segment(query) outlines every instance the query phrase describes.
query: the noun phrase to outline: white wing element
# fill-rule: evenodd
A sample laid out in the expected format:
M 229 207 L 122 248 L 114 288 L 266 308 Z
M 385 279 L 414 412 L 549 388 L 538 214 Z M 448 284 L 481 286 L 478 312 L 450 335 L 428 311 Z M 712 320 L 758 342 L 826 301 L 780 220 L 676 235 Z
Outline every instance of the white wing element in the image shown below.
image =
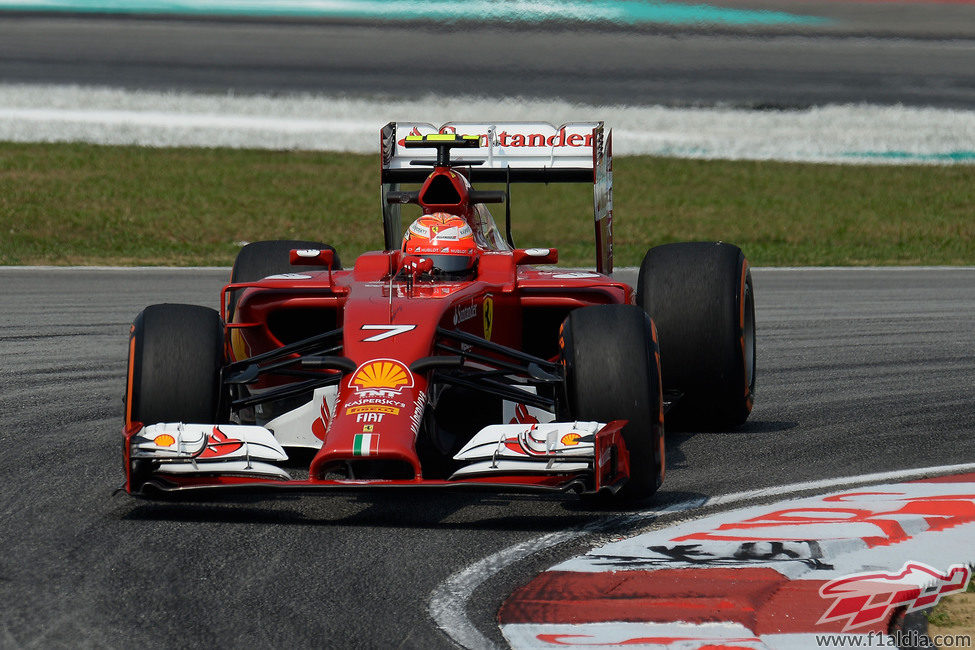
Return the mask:
M 298 447 L 310 449 L 320 449 L 323 441 L 313 433 L 317 428 L 323 433 L 335 411 L 338 390 L 338 386 L 329 386 L 315 389 L 312 400 L 265 423 L 265 428 L 271 431 L 275 439 L 284 447 Z
M 488 460 L 470 464 L 459 469 L 451 476 L 451 480 L 473 475 L 525 473 L 538 474 L 560 474 L 591 471 L 592 467 L 591 462 L 567 462 L 563 461 L 552 463 L 540 463 L 536 461 L 495 460 Z
M 173 474 L 214 473 L 251 474 L 290 479 L 290 475 L 282 469 L 260 461 L 286 461 L 288 456 L 269 430 L 259 426 L 168 423 L 148 425 L 132 438 L 130 455 L 132 459 L 154 460 L 160 463 L 156 472 Z
M 543 424 L 525 424 L 493 425 L 486 427 L 477 433 L 453 459 L 460 460 L 504 459 L 542 461 L 565 458 L 593 458 L 595 435 L 606 424 L 595 422 L 553 423 Z
M 150 425 L 144 428 L 131 439 L 131 458 L 138 459 L 170 460 L 179 459 L 190 459 L 202 453 L 207 444 L 207 435 L 213 427 L 200 425 L 185 425 L 181 423 L 167 423 Z
M 571 122 L 557 126 L 546 122 L 449 122 L 440 126 L 418 122 L 396 122 L 395 133 L 401 139 L 408 135 L 425 135 L 437 133 L 449 133 L 480 136 L 481 147 L 474 149 L 458 149 L 451 153 L 451 161 L 460 166 L 469 161 L 483 161 L 482 169 L 565 168 L 590 169 L 594 167 L 594 145 L 599 152 L 602 142 L 597 140 L 596 131 L 602 132 L 603 122 Z M 410 160 L 418 158 L 434 158 L 437 150 L 429 148 L 406 148 L 396 141 L 383 143 L 383 159 L 390 169 L 410 169 Z
M 290 474 L 281 468 L 265 463 L 245 460 L 243 461 L 207 462 L 195 463 L 170 463 L 162 465 L 157 472 L 161 474 L 232 474 L 239 475 L 243 474 L 291 480 Z
M 589 471 L 593 469 L 595 461 L 595 434 L 606 425 L 596 422 L 565 423 L 494 425 L 486 427 L 477 433 L 453 459 L 463 461 L 474 461 L 453 473 L 452 479 L 479 474 L 535 473 L 568 473 Z

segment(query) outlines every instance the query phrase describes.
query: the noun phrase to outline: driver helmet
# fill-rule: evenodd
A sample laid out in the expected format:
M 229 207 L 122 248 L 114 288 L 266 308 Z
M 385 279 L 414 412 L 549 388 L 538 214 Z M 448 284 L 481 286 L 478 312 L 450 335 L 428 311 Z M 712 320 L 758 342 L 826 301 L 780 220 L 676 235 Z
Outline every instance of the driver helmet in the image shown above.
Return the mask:
M 402 249 L 404 253 L 432 260 L 434 268 L 442 272 L 454 273 L 472 269 L 479 253 L 472 229 L 462 217 L 441 212 L 421 216 L 411 224 L 404 235 Z

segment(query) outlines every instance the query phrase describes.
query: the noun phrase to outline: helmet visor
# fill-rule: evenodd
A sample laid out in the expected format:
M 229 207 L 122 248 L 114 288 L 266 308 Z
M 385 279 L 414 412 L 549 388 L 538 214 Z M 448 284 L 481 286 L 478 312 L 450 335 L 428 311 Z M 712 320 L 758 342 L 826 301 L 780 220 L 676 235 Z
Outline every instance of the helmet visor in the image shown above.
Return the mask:
M 455 272 L 467 270 L 472 268 L 476 257 L 461 255 L 442 255 L 432 254 L 434 255 L 421 254 L 421 258 L 431 259 L 435 269 L 445 272 Z

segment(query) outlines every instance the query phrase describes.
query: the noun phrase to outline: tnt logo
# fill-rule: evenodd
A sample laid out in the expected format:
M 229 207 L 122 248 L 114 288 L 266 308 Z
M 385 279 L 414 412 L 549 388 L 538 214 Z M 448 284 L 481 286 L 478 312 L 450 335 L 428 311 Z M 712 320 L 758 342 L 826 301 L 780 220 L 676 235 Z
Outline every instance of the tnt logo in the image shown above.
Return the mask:
M 903 607 L 909 612 L 932 607 L 944 596 L 964 591 L 971 577 L 971 569 L 963 565 L 952 565 L 944 574 L 921 562 L 907 562 L 898 573 L 868 572 L 851 575 L 825 583 L 819 591 L 822 598 L 835 600 L 817 624 L 846 620 L 844 632 L 874 623 L 885 621 L 894 610 Z

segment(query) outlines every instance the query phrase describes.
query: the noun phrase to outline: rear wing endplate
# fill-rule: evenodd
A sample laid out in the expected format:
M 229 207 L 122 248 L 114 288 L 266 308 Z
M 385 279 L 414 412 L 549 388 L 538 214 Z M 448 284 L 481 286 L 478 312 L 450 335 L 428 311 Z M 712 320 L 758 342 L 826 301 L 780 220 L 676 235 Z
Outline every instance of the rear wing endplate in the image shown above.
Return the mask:
M 455 150 L 451 156 L 451 167 L 464 168 L 472 183 L 577 182 L 592 183 L 596 242 L 596 268 L 601 273 L 611 273 L 613 266 L 612 217 L 612 132 L 605 133 L 603 122 L 573 122 L 557 126 L 543 122 L 499 122 L 495 123 L 449 122 L 438 127 L 428 123 L 406 122 L 390 122 L 381 130 L 381 192 L 386 250 L 393 250 L 399 247 L 403 230 L 400 215 L 401 204 L 387 202 L 387 193 L 400 189 L 401 184 L 422 183 L 429 173 L 430 169 L 410 164 L 415 160 L 436 160 L 436 149 L 415 148 L 405 149 L 405 136 L 444 133 L 479 136 L 481 148 Z

